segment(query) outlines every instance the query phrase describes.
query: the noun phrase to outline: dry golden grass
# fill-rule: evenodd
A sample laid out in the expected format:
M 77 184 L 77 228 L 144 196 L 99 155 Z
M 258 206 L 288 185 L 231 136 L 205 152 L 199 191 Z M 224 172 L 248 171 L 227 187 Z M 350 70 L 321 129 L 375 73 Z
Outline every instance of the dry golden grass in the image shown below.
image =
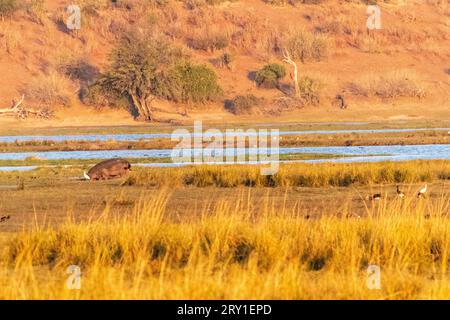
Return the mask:
M 264 176 L 260 174 L 260 167 L 248 165 L 221 166 L 203 166 L 149 170 L 136 168 L 123 184 L 126 185 L 151 186 L 186 186 L 205 187 L 209 186 L 224 187 L 250 186 L 255 187 L 316 187 L 365 185 L 430 182 L 434 180 L 446 180 L 450 178 L 450 164 L 446 161 L 412 161 L 414 162 L 388 163 L 334 164 L 330 163 L 320 164 L 281 164 L 278 173 L 273 176 Z
M 62 106 L 66 107 L 71 106 L 72 100 L 71 84 L 67 78 L 55 71 L 51 71 L 47 74 L 44 74 L 32 79 L 22 90 L 24 95 L 43 106 L 47 107 L 56 106 Z
M 108 206 L 100 218 L 76 224 L 70 220 L 56 229 L 38 225 L 32 230 L 11 236 L 3 243 L 1 252 L 0 299 L 279 299 L 387 299 L 446 298 L 450 292 L 448 273 L 450 226 L 447 214 L 450 207 L 448 196 L 443 195 L 437 202 L 421 199 L 382 201 L 379 206 L 368 208 L 367 218 L 341 218 L 331 214 L 318 219 L 305 219 L 303 213 L 284 207 L 275 211 L 269 201 L 255 217 L 246 196 L 228 201 L 217 199 L 211 202 L 212 214 L 200 209 L 195 217 L 175 222 L 167 219 L 165 206 L 169 195 L 165 189 L 152 196 L 142 198 L 136 204 L 132 214 L 121 217 L 110 216 Z M 69 265 L 78 265 L 82 271 L 81 290 L 69 290 L 66 286 L 66 270 Z M 381 290 L 369 290 L 366 285 L 368 264 L 381 266 Z
M 4 22 L 0 22 L 1 29 L 0 34 L 0 47 L 3 47 L 8 54 L 13 55 L 17 53 L 21 48 L 22 35 L 21 35 L 20 31 L 15 28 L 12 23 Z
M 357 79 L 350 85 L 349 89 L 353 94 L 368 97 L 378 97 L 384 99 L 391 99 L 401 97 L 422 98 L 426 95 L 426 91 L 417 75 L 410 71 L 406 70 L 397 71 L 381 74 L 368 74 Z

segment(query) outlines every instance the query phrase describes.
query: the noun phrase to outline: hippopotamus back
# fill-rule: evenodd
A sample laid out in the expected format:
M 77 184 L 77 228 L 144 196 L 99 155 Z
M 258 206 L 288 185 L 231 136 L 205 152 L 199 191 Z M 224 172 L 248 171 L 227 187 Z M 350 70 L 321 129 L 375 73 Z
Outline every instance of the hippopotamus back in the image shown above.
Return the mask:
M 89 170 L 87 174 L 91 180 L 106 180 L 110 179 L 119 178 L 129 173 L 131 169 L 131 164 L 127 160 L 119 158 L 112 159 L 106 160 L 97 164 Z

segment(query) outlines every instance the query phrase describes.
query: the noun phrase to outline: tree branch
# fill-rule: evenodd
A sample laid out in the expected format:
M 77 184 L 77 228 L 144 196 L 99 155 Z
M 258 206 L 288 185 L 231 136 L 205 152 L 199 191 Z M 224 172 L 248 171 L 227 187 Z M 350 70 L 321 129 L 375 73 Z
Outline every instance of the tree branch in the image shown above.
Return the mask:
M 294 68 L 294 79 L 295 95 L 298 99 L 300 96 L 300 91 L 298 81 L 298 66 L 296 62 L 292 59 L 287 49 L 284 49 L 283 52 L 283 57 L 284 57 L 283 61 L 293 66 Z
M 24 100 L 25 96 L 23 94 L 21 98 L 16 104 L 13 100 L 13 106 L 9 107 L 11 108 L 6 108 L 0 109 L 0 116 L 5 116 L 12 115 L 18 117 L 16 118 L 24 119 L 31 115 L 38 116 L 36 117 L 47 119 L 51 118 L 53 116 L 53 112 L 51 110 L 45 109 L 38 110 L 30 109 L 21 106 Z

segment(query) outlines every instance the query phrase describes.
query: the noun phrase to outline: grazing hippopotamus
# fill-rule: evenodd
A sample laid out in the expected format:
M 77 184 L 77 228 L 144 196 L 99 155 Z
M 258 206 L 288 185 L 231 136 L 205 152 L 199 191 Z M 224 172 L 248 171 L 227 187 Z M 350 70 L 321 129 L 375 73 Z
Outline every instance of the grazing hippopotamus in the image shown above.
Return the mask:
M 88 173 L 84 172 L 84 177 L 88 180 L 107 180 L 117 178 L 127 175 L 131 169 L 131 164 L 126 160 L 119 158 L 115 158 L 113 159 L 106 160 L 97 164 L 88 171 Z

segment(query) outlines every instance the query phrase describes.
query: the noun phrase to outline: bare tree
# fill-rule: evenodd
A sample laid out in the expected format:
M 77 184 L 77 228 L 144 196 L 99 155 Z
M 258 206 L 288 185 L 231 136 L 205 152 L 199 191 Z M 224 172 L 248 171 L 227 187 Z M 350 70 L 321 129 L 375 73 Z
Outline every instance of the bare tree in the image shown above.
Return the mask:
M 298 66 L 297 64 L 291 57 L 288 50 L 286 49 L 284 49 L 283 53 L 283 57 L 284 57 L 283 61 L 293 66 L 294 70 L 294 74 L 293 76 L 294 80 L 295 96 L 298 98 L 300 98 L 300 90 L 298 80 Z

